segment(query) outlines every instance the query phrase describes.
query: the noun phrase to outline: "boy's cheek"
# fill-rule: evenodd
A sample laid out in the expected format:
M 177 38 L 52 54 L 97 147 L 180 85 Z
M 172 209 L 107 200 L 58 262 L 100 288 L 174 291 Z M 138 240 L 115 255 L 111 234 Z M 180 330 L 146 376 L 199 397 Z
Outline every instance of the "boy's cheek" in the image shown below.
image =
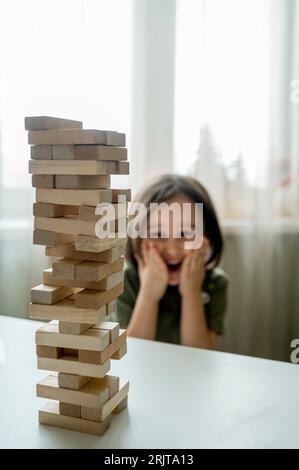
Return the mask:
M 150 241 L 152 245 L 159 253 L 160 254 L 162 255 L 163 251 L 159 243 L 160 242 L 158 242 L 154 239 L 150 239 Z
M 146 248 L 148 244 L 148 240 L 147 239 L 143 240 L 145 239 L 141 239 L 140 246 L 140 248 L 144 247 Z

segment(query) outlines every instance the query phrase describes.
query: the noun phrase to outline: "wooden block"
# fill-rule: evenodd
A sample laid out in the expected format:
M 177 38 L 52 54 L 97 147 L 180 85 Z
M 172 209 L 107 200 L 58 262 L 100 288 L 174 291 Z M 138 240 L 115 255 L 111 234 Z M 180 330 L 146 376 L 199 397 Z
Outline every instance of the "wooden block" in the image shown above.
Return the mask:
M 58 233 L 63 233 L 67 234 L 74 235 L 82 234 L 90 236 L 95 236 L 96 232 L 96 223 L 79 220 L 76 216 L 70 216 L 68 217 L 54 217 L 50 218 L 42 217 L 36 217 L 34 220 L 34 228 L 38 230 L 44 230 L 53 232 Z
M 63 352 L 62 348 L 48 346 L 36 345 L 36 353 L 38 357 L 48 358 L 57 359 L 62 356 Z
M 120 283 L 123 283 L 124 275 L 124 271 L 120 271 L 107 276 L 106 278 L 98 282 L 102 282 L 102 287 L 101 287 L 97 290 L 104 291 L 109 290 L 115 287 Z
M 52 145 L 52 159 L 55 160 L 74 160 L 75 158 L 74 152 L 73 149 L 73 145 Z
M 98 208 L 103 208 L 103 204 L 98 205 L 100 206 L 95 207 L 91 206 L 87 206 L 81 205 L 79 209 L 79 218 L 80 220 L 89 221 L 93 221 L 95 222 L 99 220 L 105 216 L 107 214 L 100 214 Z M 128 204 L 109 204 L 109 206 L 112 206 L 116 220 L 122 218 L 126 218 L 127 216 Z
M 60 415 L 68 416 L 78 418 L 82 417 L 81 416 L 81 409 L 80 405 L 76 405 L 68 403 L 60 402 L 59 403 L 59 411 Z
M 109 175 L 55 175 L 55 188 L 60 189 L 109 189 L 111 181 Z M 40 176 L 38 175 L 32 175 L 35 176 Z M 49 176 L 54 176 L 52 175 L 46 175 Z
M 119 336 L 119 323 L 115 322 L 102 321 L 92 326 L 92 329 L 97 329 L 106 330 L 109 332 L 110 338 L 110 343 L 113 343 Z
M 58 302 L 53 305 L 30 304 L 30 308 L 29 315 L 31 319 L 48 320 L 56 320 L 75 323 L 87 323 L 94 324 L 104 319 L 106 315 L 106 311 L 105 306 L 97 310 L 91 309 L 83 309 L 75 307 L 73 300 L 66 299 Z
M 51 160 L 52 158 L 52 146 L 50 145 L 39 145 L 35 146 L 31 146 L 30 149 L 30 153 L 31 159 L 38 160 Z
M 33 116 L 31 117 L 25 117 L 25 129 L 31 131 L 47 130 L 66 129 L 82 129 L 83 123 L 80 121 L 73 120 L 48 116 Z
M 109 400 L 109 387 L 96 379 L 93 379 L 78 390 L 67 389 L 59 387 L 57 375 L 49 375 L 49 376 L 40 381 L 37 385 L 37 396 L 43 398 L 51 399 L 77 405 L 84 405 L 92 407 L 100 407 Z
M 110 425 L 111 417 L 112 416 L 108 416 L 103 422 L 94 422 L 86 420 L 79 418 L 72 417 L 59 414 L 59 407 L 58 403 L 48 402 L 39 412 L 39 420 L 40 424 L 44 424 L 68 430 L 82 432 L 94 435 L 101 436 L 106 432 Z
M 70 234 L 76 235 L 99 236 L 102 229 L 97 222 L 90 221 L 90 222 L 79 220 L 77 216 L 67 216 L 69 217 L 46 218 L 40 217 L 36 217 L 34 221 L 34 228 L 38 230 L 43 230 L 58 233 Z M 120 219 L 118 224 L 118 221 L 113 221 L 109 222 L 109 227 L 109 231 L 113 233 L 117 230 L 120 223 L 124 224 L 121 226 L 122 232 L 126 232 L 126 220 Z M 106 232 L 108 230 L 107 226 L 103 228 Z
M 89 329 L 79 335 L 59 333 L 59 328 L 57 323 L 50 323 L 43 326 L 36 331 L 35 336 L 36 344 L 47 346 L 51 346 L 84 350 L 99 351 L 103 351 L 110 343 L 110 335 L 108 330 L 97 329 Z
M 116 394 L 119 390 L 119 378 L 111 375 L 106 375 L 102 378 L 92 379 L 92 377 L 86 377 L 78 375 L 71 374 L 67 374 L 59 372 L 58 375 L 58 386 L 64 388 L 75 390 L 79 390 L 92 380 L 97 381 L 104 386 L 108 387 L 109 393 L 109 399 Z
M 114 161 L 127 160 L 127 149 L 125 148 L 113 147 L 97 145 L 75 145 L 73 149 L 75 160 L 93 160 Z
M 126 343 L 122 345 L 117 352 L 112 355 L 111 358 L 115 360 L 119 360 L 123 358 L 126 355 L 127 351 L 127 345 Z
M 98 382 L 104 387 L 108 387 L 109 393 L 109 398 L 115 395 L 119 390 L 119 378 L 111 375 L 106 375 L 102 378 L 93 379 L 90 377 L 86 377 L 70 374 L 58 373 L 58 383 L 59 387 L 68 388 L 68 389 L 77 390 L 81 389 L 82 387 L 92 380 L 94 383 Z
M 92 406 L 98 407 L 105 403 L 119 391 L 119 378 L 112 375 L 106 375 L 101 378 L 94 378 L 77 376 L 70 374 L 65 374 L 60 372 L 57 374 L 51 374 L 47 377 L 37 384 L 37 396 L 43 398 L 58 399 L 62 398 L 68 401 L 65 403 L 76 405 L 85 405 L 88 403 Z
M 80 362 L 83 363 L 99 365 L 103 362 L 101 353 L 97 351 L 88 351 L 84 350 L 80 351 L 79 349 L 78 359 L 80 356 Z
M 121 379 L 119 381 L 119 391 L 115 394 L 106 402 L 104 404 L 101 408 L 102 408 L 101 415 L 101 420 L 105 420 L 111 413 L 124 399 L 128 394 L 129 390 L 129 382 L 125 380 Z M 81 410 L 82 412 L 82 407 Z
M 121 246 L 125 246 L 127 239 L 123 237 L 105 238 L 100 238 L 82 235 L 76 236 L 75 245 L 76 250 L 81 251 L 85 251 L 99 253 L 107 250 L 114 247 Z
M 35 188 L 55 189 L 55 176 L 53 175 L 49 175 L 33 174 L 32 177 L 32 186 Z
M 88 377 L 80 375 L 70 374 L 59 372 L 58 375 L 58 383 L 59 387 L 75 390 L 79 390 L 80 389 L 85 385 L 92 380 L 92 377 Z
M 109 399 L 116 394 L 119 390 L 119 377 L 108 375 L 107 375 L 101 379 L 97 379 L 97 380 L 101 380 L 103 383 L 107 383 L 109 390 Z
M 129 189 L 112 189 L 112 203 L 126 203 L 131 201 L 131 190 Z M 125 198 L 125 200 L 122 199 L 122 197 L 119 201 L 119 196 L 124 196 Z
M 129 175 L 129 171 L 130 167 L 129 162 L 125 161 L 119 161 L 117 162 L 116 163 L 116 174 L 119 175 Z
M 81 262 L 75 266 L 75 280 L 82 280 L 90 282 L 91 281 L 99 281 L 104 278 L 105 278 L 111 274 L 119 271 L 123 269 L 124 262 L 123 257 L 112 263 L 101 263 L 90 261 L 85 261 L 76 260 Z
M 123 410 L 127 408 L 128 404 L 128 395 L 113 409 L 112 413 L 115 414 L 120 414 Z
M 108 360 L 119 350 L 121 346 L 126 343 L 127 336 L 126 331 L 121 329 L 119 332 L 119 337 L 102 351 L 95 351 L 79 350 L 78 356 L 78 360 L 82 363 L 99 365 L 104 363 Z
M 60 333 L 74 335 L 80 335 L 93 326 L 92 324 L 79 323 L 61 322 L 60 320 L 58 327 L 59 334 Z
M 95 144 L 116 146 L 121 147 L 125 147 L 125 135 L 117 132 L 89 129 L 72 129 L 47 130 L 30 130 L 28 134 L 28 143 L 31 145 L 50 145 L 65 144 L 69 145 L 76 144 L 82 145 L 83 144 Z
M 43 271 L 43 283 L 48 285 L 61 286 L 67 286 L 75 288 L 85 288 L 98 290 L 102 290 L 109 289 L 115 286 L 115 282 L 119 280 L 118 272 L 117 275 L 114 279 L 113 274 L 115 273 L 109 275 L 104 279 L 97 281 L 89 281 L 91 282 L 81 280 L 77 280 L 58 278 L 53 279 L 52 268 L 49 268 Z
M 36 190 L 36 202 L 40 202 L 57 204 L 68 205 L 79 205 L 83 204 L 91 205 L 95 205 L 99 204 L 103 202 L 111 202 L 111 190 L 71 190 L 55 189 L 51 190 L 47 189 L 40 189 L 40 188 Z
M 60 205 L 45 203 L 34 203 L 33 206 L 33 215 L 36 217 L 44 217 L 48 218 L 57 217 L 61 217 L 73 215 L 78 215 L 79 211 L 79 206 L 64 205 Z
M 80 259 L 85 261 L 108 262 L 113 262 L 119 259 L 121 255 L 121 247 L 115 247 L 107 250 L 100 253 L 86 252 L 77 251 L 74 243 L 71 243 L 52 247 L 46 247 L 45 255 L 51 257 L 63 257 L 76 259 Z
M 51 246 L 60 245 L 65 243 L 69 243 L 74 241 L 76 237 L 74 235 L 59 233 L 43 230 L 39 230 L 35 229 L 33 232 L 33 244 L 40 245 L 46 245 Z
M 85 289 L 75 294 L 75 306 L 83 308 L 99 308 L 104 305 L 110 302 L 122 294 L 123 290 L 123 283 L 119 283 L 118 285 L 106 291 L 98 291 L 89 289 Z
M 107 140 L 106 145 L 111 146 L 121 147 L 125 147 L 126 145 L 126 136 L 124 133 L 114 132 L 108 131 L 107 136 Z
M 29 174 L 52 175 L 107 175 L 116 174 L 116 162 L 92 161 L 83 161 L 75 160 L 77 161 L 55 160 L 29 160 Z
M 32 303 L 40 304 L 44 304 L 51 305 L 63 299 L 68 297 L 74 293 L 74 289 L 67 287 L 50 286 L 42 284 L 30 289 L 31 299 Z
M 83 263 L 81 260 L 77 260 L 73 259 L 63 258 L 53 262 L 52 266 L 53 272 L 53 279 L 55 280 L 56 277 L 62 279 L 75 279 L 76 265 Z
M 115 147 L 96 145 L 52 145 L 52 160 L 89 160 L 112 161 L 122 161 L 127 160 L 127 149 L 122 147 Z
M 37 359 L 37 365 L 38 369 L 50 371 L 65 372 L 63 373 L 82 375 L 84 376 L 101 378 L 105 376 L 110 369 L 110 361 L 108 360 L 102 364 L 86 364 L 71 356 L 62 356 L 58 359 L 43 358 L 39 357 Z
M 87 407 L 85 405 L 81 407 L 81 417 L 93 421 L 100 422 L 104 421 L 112 412 L 124 399 L 127 395 L 129 390 L 129 382 L 121 379 L 120 382 L 120 388 L 118 392 L 110 399 L 104 404 L 100 407 L 96 408 Z

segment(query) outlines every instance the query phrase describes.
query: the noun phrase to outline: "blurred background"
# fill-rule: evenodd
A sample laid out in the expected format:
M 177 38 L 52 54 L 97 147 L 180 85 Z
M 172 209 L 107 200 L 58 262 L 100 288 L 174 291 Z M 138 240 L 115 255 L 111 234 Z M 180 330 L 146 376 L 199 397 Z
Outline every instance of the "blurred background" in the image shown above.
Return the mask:
M 291 340 L 299 336 L 299 0 L 0 0 L 0 314 L 27 318 L 28 290 L 41 282 L 42 271 L 47 265 L 43 247 L 32 245 L 32 204 L 34 195 L 28 170 L 29 147 L 24 127 L 24 115 L 48 115 L 83 120 L 84 127 L 116 130 L 127 133 L 131 176 L 113 177 L 113 187 L 131 187 L 134 193 L 150 176 L 165 172 L 177 172 L 196 176 L 209 190 L 217 207 L 226 243 L 222 266 L 230 276 L 229 302 L 225 333 L 219 344 L 219 350 L 289 361 Z

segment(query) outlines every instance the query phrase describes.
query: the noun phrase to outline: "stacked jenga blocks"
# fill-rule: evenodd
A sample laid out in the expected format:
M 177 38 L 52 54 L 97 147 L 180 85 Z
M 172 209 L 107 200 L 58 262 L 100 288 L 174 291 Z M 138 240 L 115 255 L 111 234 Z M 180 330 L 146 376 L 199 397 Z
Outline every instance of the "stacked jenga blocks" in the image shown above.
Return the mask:
M 83 129 L 82 122 L 51 117 L 25 117 L 25 129 L 29 131 L 27 140 L 31 146 L 31 158 L 29 162 L 29 172 L 32 176 L 32 184 L 36 189 L 36 201 L 33 206 L 34 224 L 33 244 L 45 245 L 45 255 L 53 258 L 52 267 L 43 271 L 43 283 L 31 290 L 30 318 L 50 321 L 36 331 L 37 368 L 54 372 L 37 384 L 37 396 L 51 400 L 39 412 L 39 419 L 41 423 L 66 429 L 102 435 L 110 425 L 111 413 L 117 414 L 127 407 L 129 382 L 109 374 L 111 359 L 121 359 L 126 353 L 126 330 L 119 329 L 119 323 L 108 321 L 106 317 L 115 311 L 117 297 L 123 292 L 123 257 L 126 240 L 124 231 L 120 237 L 119 225 L 126 226 L 127 214 L 127 202 L 119 203 L 119 195 L 125 196 L 130 201 L 130 190 L 111 189 L 110 174 L 129 174 L 125 135 L 117 132 Z M 96 231 L 97 223 L 104 214 L 97 214 L 96 207 L 102 203 L 111 203 L 115 217 L 109 230 L 115 229 L 115 236 L 102 238 Z

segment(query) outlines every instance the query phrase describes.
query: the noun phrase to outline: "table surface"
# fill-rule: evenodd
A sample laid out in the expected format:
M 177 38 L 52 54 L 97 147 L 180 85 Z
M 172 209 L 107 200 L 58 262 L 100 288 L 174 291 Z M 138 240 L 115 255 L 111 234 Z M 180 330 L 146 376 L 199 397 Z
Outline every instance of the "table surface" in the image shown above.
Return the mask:
M 35 397 L 35 384 L 48 373 L 36 369 L 34 333 L 41 323 L 33 321 L 0 316 L 0 341 L 5 350 L 4 362 L 0 366 L 0 448 L 173 448 L 299 448 L 298 424 L 299 420 L 299 369 L 297 365 L 213 351 L 203 350 L 132 338 L 128 338 L 128 354 L 120 361 L 112 361 L 111 373 L 130 380 L 129 407 L 119 415 L 113 416 L 110 428 L 103 437 L 96 437 L 86 434 L 73 432 L 38 424 L 37 416 L 38 410 L 46 400 Z

